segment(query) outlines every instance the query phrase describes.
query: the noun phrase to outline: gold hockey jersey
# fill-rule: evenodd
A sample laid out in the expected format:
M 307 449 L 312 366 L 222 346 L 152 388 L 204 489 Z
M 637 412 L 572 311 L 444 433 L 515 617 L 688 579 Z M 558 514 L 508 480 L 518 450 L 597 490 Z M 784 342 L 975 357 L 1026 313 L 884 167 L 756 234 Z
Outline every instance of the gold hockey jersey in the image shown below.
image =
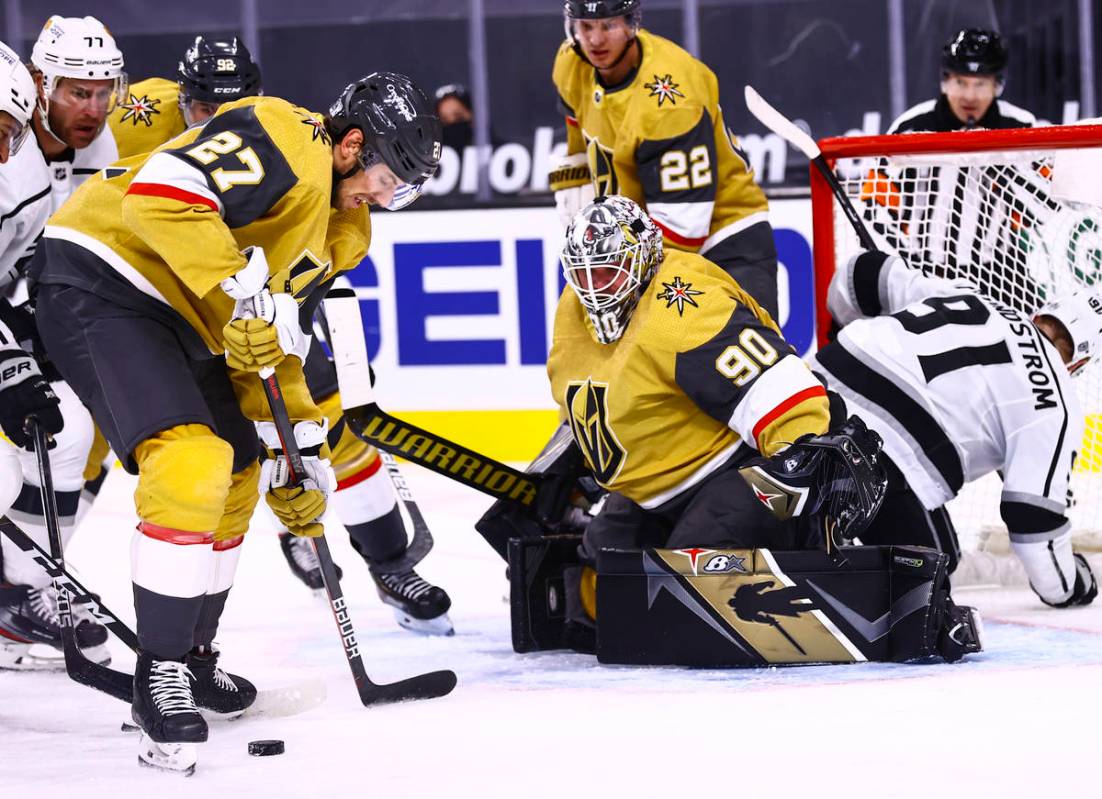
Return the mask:
M 189 129 L 154 152 L 118 162 L 84 184 L 48 223 L 44 236 L 66 240 L 86 248 L 137 289 L 172 308 L 198 333 L 213 355 L 223 352 L 222 330 L 233 312 L 233 302 L 221 291 L 220 282 L 246 266 L 242 249 L 262 246 L 268 259 L 271 290 L 292 293 L 300 302 L 334 274 L 328 259 L 331 251 L 340 253 L 339 269 L 350 269 L 366 251 L 368 231 L 366 209 L 336 214 L 331 210 L 332 150 L 321 117 L 275 97 L 252 97 L 225 104 L 206 125 Z M 66 283 L 66 277 L 53 275 L 47 263 L 41 280 Z M 308 412 L 295 418 L 321 418 L 316 406 L 306 401 Z M 263 407 L 245 409 L 252 419 Z M 291 405 L 292 388 L 285 387 Z
M 743 443 L 769 456 L 806 433 L 821 434 L 828 428 L 829 414 L 825 389 L 784 340 L 770 316 L 722 269 L 696 254 L 669 250 L 638 305 L 622 338 L 611 344 L 598 344 L 582 306 L 569 286 L 562 295 L 556 312 L 548 369 L 553 395 L 595 477 L 608 490 L 620 492 L 645 508 L 655 508 L 706 478 L 729 460 Z
M 718 101 L 718 82 L 713 72 L 673 42 L 640 29 L 641 63 L 622 85 L 607 88 L 598 82 L 596 70 L 576 53 L 568 40 L 561 45 L 554 63 L 553 78 L 566 117 L 569 154 L 586 152 L 597 195 L 623 194 L 640 203 L 661 228 L 668 247 L 705 252 L 720 241 L 756 223 L 768 220 L 766 198 L 754 181 L 747 156 L 726 127 Z
M 118 148 L 119 158 L 123 159 L 150 152 L 184 131 L 186 126 L 179 104 L 179 83 L 161 78 L 151 78 L 129 86 L 127 100 L 119 104 L 109 117 L 108 122 Z

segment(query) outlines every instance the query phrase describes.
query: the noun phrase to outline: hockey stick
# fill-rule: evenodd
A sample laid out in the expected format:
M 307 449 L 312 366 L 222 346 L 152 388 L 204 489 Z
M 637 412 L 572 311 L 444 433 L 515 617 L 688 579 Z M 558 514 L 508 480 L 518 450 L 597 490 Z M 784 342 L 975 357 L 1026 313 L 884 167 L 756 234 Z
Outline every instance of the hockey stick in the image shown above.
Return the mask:
M 532 476 L 440 436 L 396 418 L 379 408 L 375 401 L 358 302 L 352 289 L 334 288 L 326 296 L 329 341 L 337 371 L 345 420 L 357 436 L 381 450 L 408 460 L 498 499 L 515 502 L 525 507 L 534 506 L 539 484 Z
M 785 117 L 771 105 L 752 87 L 748 85 L 744 88 L 745 99 L 748 110 L 765 126 L 804 153 L 826 181 L 852 226 L 863 248 L 867 250 L 876 250 L 877 246 L 849 197 L 845 192 L 836 175 L 823 156 L 817 143 L 806 133 Z
M 441 670 L 414 676 L 394 683 L 380 684 L 371 680 L 362 661 L 359 648 L 335 567 L 324 535 L 311 538 L 320 567 L 325 588 L 347 658 L 362 704 L 366 706 L 409 700 L 429 699 L 444 696 L 452 691 L 458 681 L 455 673 L 449 670 Z M 297 446 L 292 423 L 274 369 L 262 369 L 260 375 L 276 428 L 288 466 L 290 485 L 298 485 L 305 475 L 302 458 Z
M 374 564 L 372 569 L 377 573 L 399 573 L 411 570 L 424 559 L 434 546 L 434 539 L 406 481 L 399 469 L 395 458 L 389 453 L 383 450 L 377 449 L 378 454 L 396 493 L 401 499 L 409 516 L 413 531 L 413 535 L 402 555 L 387 561 Z M 314 314 L 325 331 L 328 342 L 328 317 L 322 303 Z
M 57 597 L 60 630 L 67 673 L 74 681 L 101 691 L 128 703 L 132 701 L 133 683 L 132 675 L 114 670 L 94 662 L 85 656 L 78 646 L 70 601 L 88 602 L 112 620 L 107 626 L 129 646 L 137 646 L 137 638 L 114 614 L 110 614 L 65 572 L 61 535 L 48 451 L 47 434 L 33 415 L 26 418 L 25 426 L 33 437 L 40 481 L 40 490 L 53 564 L 49 566 L 41 559 L 36 558 L 46 569 L 51 577 Z M 70 591 L 71 584 L 79 589 L 79 595 L 71 596 Z M 28 541 L 40 552 L 40 548 L 28 537 Z M 4 531 L 11 537 L 10 531 Z

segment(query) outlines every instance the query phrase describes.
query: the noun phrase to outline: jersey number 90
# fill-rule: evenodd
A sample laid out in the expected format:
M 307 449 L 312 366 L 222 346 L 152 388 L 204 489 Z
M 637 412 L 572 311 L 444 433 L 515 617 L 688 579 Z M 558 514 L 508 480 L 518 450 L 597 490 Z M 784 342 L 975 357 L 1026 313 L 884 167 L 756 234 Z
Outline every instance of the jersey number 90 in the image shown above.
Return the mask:
M 742 331 L 739 337 L 739 344 L 726 347 L 716 360 L 716 368 L 723 376 L 732 380 L 736 386 L 742 387 L 757 377 L 763 369 L 772 365 L 779 357 L 777 351 L 755 329 L 747 328 Z

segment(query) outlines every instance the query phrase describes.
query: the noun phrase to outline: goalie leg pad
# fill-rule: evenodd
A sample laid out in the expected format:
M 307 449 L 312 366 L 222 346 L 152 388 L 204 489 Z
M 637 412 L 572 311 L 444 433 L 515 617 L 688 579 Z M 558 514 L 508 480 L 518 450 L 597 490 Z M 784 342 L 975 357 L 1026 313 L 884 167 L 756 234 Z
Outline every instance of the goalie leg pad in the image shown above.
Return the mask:
M 576 535 L 539 538 L 513 538 L 509 543 L 510 604 L 513 647 L 519 653 L 570 648 L 576 631 L 568 629 L 567 571 L 573 570 L 570 580 L 580 579 L 582 562 L 577 551 L 582 539 Z M 578 601 L 574 597 L 569 602 L 571 611 L 577 606 Z
M 717 667 L 908 660 L 947 653 L 938 648 L 951 604 L 945 585 L 945 555 L 919 547 L 846 547 L 831 555 L 821 551 L 723 550 L 691 547 L 683 549 L 602 550 L 598 563 L 597 618 L 597 659 L 603 663 L 670 665 Z

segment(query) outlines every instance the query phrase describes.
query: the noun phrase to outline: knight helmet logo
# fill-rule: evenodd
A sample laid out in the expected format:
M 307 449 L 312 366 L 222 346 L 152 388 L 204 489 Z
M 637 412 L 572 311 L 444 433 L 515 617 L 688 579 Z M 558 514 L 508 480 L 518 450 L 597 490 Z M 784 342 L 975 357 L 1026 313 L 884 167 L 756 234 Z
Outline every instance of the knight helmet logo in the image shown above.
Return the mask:
M 627 454 L 609 424 L 608 398 L 609 384 L 587 380 L 570 382 L 565 393 L 565 405 L 573 436 L 599 483 L 607 485 L 613 482 L 623 466 Z

